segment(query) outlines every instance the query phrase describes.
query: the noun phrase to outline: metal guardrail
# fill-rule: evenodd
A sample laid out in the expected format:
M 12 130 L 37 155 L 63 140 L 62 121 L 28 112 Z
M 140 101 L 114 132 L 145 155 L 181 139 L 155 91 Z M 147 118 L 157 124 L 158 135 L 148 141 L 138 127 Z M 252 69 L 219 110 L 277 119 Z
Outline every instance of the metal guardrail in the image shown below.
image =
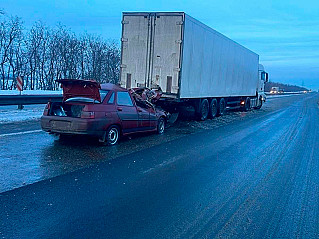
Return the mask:
M 62 101 L 63 97 L 62 98 L 62 94 L 54 94 L 50 95 L 0 95 L 0 106 L 7 105 L 20 105 L 41 104 L 45 104 L 50 101 L 53 102 L 57 102 Z M 274 95 L 295 94 L 300 94 L 304 92 L 287 92 L 276 94 L 270 94 L 269 92 L 265 92 L 266 95 Z
M 298 94 L 302 94 L 305 92 L 303 91 L 300 91 L 296 92 L 290 92 L 276 93 L 265 92 L 266 95 L 285 95 Z
M 57 94 L 53 95 L 0 95 L 0 106 L 7 105 L 20 105 L 39 104 L 45 104 L 50 101 L 53 102 L 57 102 L 62 101 L 63 98 L 62 95 L 58 95 Z

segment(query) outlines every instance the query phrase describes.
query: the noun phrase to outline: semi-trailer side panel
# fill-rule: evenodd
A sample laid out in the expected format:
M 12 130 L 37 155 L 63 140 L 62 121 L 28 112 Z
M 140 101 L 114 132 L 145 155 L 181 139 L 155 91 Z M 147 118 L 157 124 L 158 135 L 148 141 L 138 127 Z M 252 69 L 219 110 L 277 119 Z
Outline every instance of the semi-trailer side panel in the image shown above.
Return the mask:
M 182 68 L 180 86 L 180 98 L 196 98 L 219 97 L 248 96 L 255 96 L 258 85 L 258 68 L 259 56 L 256 54 L 193 18 L 185 14 L 183 46 Z

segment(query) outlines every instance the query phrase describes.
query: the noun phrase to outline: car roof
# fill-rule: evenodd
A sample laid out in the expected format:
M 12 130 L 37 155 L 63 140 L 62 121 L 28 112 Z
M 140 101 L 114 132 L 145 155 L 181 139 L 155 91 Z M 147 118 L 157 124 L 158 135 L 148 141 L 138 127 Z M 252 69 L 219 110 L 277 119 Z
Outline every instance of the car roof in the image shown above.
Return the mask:
M 126 89 L 114 84 L 110 83 L 104 83 L 106 84 L 101 84 L 101 89 L 104 90 L 120 91 L 127 91 Z

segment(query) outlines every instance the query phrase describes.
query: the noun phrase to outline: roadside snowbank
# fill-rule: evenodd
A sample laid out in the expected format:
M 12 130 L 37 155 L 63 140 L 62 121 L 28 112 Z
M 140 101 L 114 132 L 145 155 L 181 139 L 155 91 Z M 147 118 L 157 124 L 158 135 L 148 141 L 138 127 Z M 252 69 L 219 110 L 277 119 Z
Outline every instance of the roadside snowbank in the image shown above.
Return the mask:
M 40 104 L 38 105 L 26 105 L 25 104 L 24 109 L 20 110 L 17 109 L 17 105 L 7 106 L 0 106 L 0 124 L 15 122 L 25 121 L 38 119 L 42 116 L 44 108 L 45 108 L 45 104 Z
M 24 109 L 20 110 L 17 109 L 18 105 L 6 106 L 0 106 L 0 124 L 15 122 L 25 121 L 38 119 L 42 116 L 44 108 L 45 108 L 45 104 L 41 104 L 37 105 L 38 104 L 34 105 L 26 105 L 25 104 Z M 58 95 L 62 95 L 62 90 L 57 91 L 39 90 L 24 90 L 26 91 L 22 91 L 22 95 L 53 95 L 51 94 Z M 17 90 L 0 90 L 0 95 L 18 95 L 21 93 Z

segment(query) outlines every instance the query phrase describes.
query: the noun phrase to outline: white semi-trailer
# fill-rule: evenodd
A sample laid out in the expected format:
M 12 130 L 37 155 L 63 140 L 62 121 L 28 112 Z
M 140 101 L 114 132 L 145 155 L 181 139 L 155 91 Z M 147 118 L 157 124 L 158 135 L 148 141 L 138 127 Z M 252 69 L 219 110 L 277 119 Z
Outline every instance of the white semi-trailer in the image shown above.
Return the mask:
M 159 88 L 164 92 L 160 102 L 162 107 L 171 111 L 177 110 L 179 105 L 184 104 L 193 105 L 197 115 L 201 120 L 223 114 L 226 107 L 233 108 L 240 107 L 247 110 L 253 107 L 259 109 L 265 99 L 264 84 L 268 79 L 268 75 L 259 63 L 259 56 L 253 52 L 186 14 L 182 12 L 145 12 L 123 13 L 122 24 L 121 68 L 120 79 L 120 85 L 127 88 L 144 87 L 155 89 Z

